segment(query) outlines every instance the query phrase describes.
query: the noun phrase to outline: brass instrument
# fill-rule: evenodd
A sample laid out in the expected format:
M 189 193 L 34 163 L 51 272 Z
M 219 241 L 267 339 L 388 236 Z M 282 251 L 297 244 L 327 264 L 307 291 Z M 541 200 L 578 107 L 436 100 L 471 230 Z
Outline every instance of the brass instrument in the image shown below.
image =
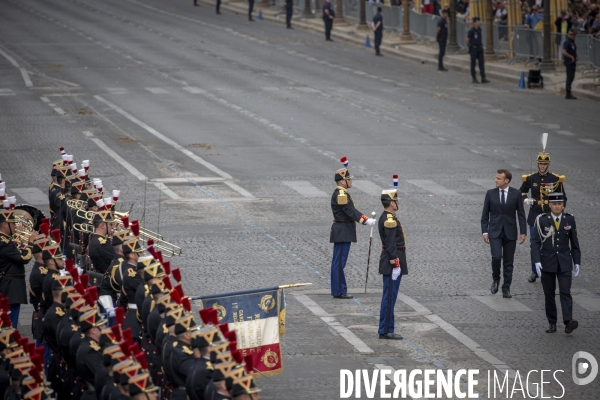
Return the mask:
M 76 214 L 77 217 L 83 219 L 87 221 L 92 221 L 95 213 L 94 211 L 87 211 L 84 209 L 77 209 Z
M 72 209 L 85 211 L 86 204 L 88 204 L 84 201 L 82 200 L 72 199 L 68 199 L 66 203 L 68 207 L 72 208 Z
M 94 233 L 94 228 L 92 224 L 84 223 L 74 223 L 73 225 L 73 229 L 79 232 L 91 234 Z
M 15 232 L 13 233 L 12 240 L 17 243 L 17 247 L 21 249 L 28 247 L 29 239 L 34 230 L 35 223 L 33 219 L 30 214 L 26 211 L 18 209 L 15 209 L 13 213 L 17 221 L 15 224 Z
M 175 245 L 169 242 L 165 241 L 163 236 L 155 232 L 141 226 L 140 227 L 140 234 L 139 236 L 145 247 L 149 239 L 152 239 L 154 242 L 154 248 L 161 251 L 163 255 L 169 258 L 173 256 L 177 256 L 181 255 L 182 251 L 181 247 Z M 130 216 L 128 212 L 118 212 L 114 211 L 115 222 L 117 225 L 117 231 L 125 229 L 122 223 L 122 218 L 126 216 Z

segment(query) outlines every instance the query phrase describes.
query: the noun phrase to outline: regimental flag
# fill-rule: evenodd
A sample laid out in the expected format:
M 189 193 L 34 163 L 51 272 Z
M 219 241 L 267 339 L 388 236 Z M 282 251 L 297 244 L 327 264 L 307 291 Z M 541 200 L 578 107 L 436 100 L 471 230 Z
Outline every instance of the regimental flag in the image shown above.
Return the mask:
M 233 293 L 229 293 L 207 296 L 203 296 L 200 300 L 200 308 L 214 307 L 218 312 L 219 323 L 228 323 L 229 331 L 236 331 L 237 341 L 237 347 L 244 357 L 251 356 L 257 377 L 264 375 L 269 376 L 281 373 L 283 368 L 280 343 L 280 339 L 285 333 L 285 306 L 284 289 L 270 288 Z

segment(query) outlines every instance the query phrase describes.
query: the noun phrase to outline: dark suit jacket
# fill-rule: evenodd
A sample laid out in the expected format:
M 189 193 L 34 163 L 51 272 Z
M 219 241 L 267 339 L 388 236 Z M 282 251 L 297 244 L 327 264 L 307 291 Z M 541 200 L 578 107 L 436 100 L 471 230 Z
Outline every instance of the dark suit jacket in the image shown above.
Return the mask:
M 520 234 L 526 235 L 526 222 L 524 208 L 520 191 L 509 186 L 506 198 L 506 204 L 502 206 L 500 200 L 500 194 L 498 188 L 488 190 L 485 197 L 481 221 L 482 234 L 487 233 L 491 239 L 498 238 L 503 230 L 505 235 L 508 240 L 517 240 L 517 222 L 515 216 L 515 212 L 518 217 Z
M 576 225 L 574 216 L 568 213 L 563 213 L 560 222 L 558 231 L 556 231 L 552 214 L 541 214 L 536 220 L 531 240 L 531 258 L 534 263 L 540 262 L 544 272 L 552 272 L 557 273 L 560 265 L 561 272 L 571 271 L 573 264 L 581 264 L 581 253 L 578 242 Z M 548 235 L 551 230 L 555 230 L 554 241 L 551 235 L 543 243 L 539 233 L 538 227 L 544 235 Z

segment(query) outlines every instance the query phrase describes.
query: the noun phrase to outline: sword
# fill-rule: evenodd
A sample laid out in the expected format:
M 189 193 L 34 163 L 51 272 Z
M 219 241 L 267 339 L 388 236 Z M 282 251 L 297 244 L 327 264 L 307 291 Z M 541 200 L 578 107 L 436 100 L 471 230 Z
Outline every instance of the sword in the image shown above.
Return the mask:
M 365 284 L 365 295 L 367 292 L 367 287 L 368 277 L 370 262 L 370 258 L 372 243 L 373 231 L 373 227 L 372 225 L 370 232 L 370 238 L 368 254 L 367 266 Z M 375 212 L 372 212 L 372 217 L 374 218 L 376 214 Z

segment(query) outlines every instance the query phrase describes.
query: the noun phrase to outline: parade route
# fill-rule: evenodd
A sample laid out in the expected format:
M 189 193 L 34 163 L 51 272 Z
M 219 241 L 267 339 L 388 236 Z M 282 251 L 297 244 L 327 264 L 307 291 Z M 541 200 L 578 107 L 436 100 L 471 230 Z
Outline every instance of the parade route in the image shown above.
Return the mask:
M 489 85 L 472 85 L 470 77 L 455 71 L 440 74 L 434 67 L 392 57 L 375 57 L 373 52 L 344 42 L 325 43 L 322 35 L 265 21 L 248 22 L 247 17 L 184 1 L 0 0 L 0 174 L 18 201 L 34 205 L 46 213 L 50 168 L 62 145 L 79 162 L 89 158 L 91 175 L 102 179 L 106 190 L 121 189 L 119 208 L 184 250 L 170 262 L 181 269 L 186 295 L 201 295 L 300 282 L 313 282 L 313 286 L 287 290 L 287 330 L 282 342 L 283 374 L 258 380 L 264 399 L 340 399 L 340 369 L 367 370 L 480 369 L 478 392 L 487 399 L 487 372 L 509 373 L 511 385 L 517 370 L 523 378 L 530 370 L 564 370 L 558 375 L 568 399 L 598 399 L 600 377 L 587 386 L 576 385 L 571 378 L 571 358 L 578 351 L 587 351 L 600 360 L 600 253 L 596 231 L 600 228 L 600 139 L 597 102 L 584 99 L 568 102 L 552 93 L 518 90 L 514 84 L 495 80 Z M 550 171 L 566 175 L 567 211 L 575 215 L 582 253 L 581 273 L 572 282 L 574 313 L 580 324 L 576 332 L 566 336 L 559 317 L 558 333 L 547 335 L 542 284 L 526 282 L 531 272 L 529 240 L 517 246 L 511 300 L 490 294 L 491 275 L 489 246 L 483 242 L 479 226 L 485 190 L 493 188 L 497 168 L 510 168 L 514 177 L 510 187 L 520 188 L 522 175 L 533 171 L 542 133 L 549 132 L 548 151 L 552 156 Z M 405 338 L 401 341 L 379 340 L 377 333 L 382 287 L 378 264 L 381 243 L 375 230 L 365 294 L 369 227 L 357 225 L 358 242 L 352 245 L 345 274 L 352 300 L 333 299 L 330 294 L 330 199 L 341 156 L 347 156 L 355 184 L 351 191 L 357 209 L 366 215 L 381 214 L 380 192 L 392 186 L 392 174 L 399 174 L 400 219 L 405 230 L 409 275 L 403 276 L 395 312 L 397 329 Z M 22 306 L 19 327 L 25 335 L 31 330 L 31 305 Z M 543 395 L 560 397 L 563 388 L 550 378 Z

